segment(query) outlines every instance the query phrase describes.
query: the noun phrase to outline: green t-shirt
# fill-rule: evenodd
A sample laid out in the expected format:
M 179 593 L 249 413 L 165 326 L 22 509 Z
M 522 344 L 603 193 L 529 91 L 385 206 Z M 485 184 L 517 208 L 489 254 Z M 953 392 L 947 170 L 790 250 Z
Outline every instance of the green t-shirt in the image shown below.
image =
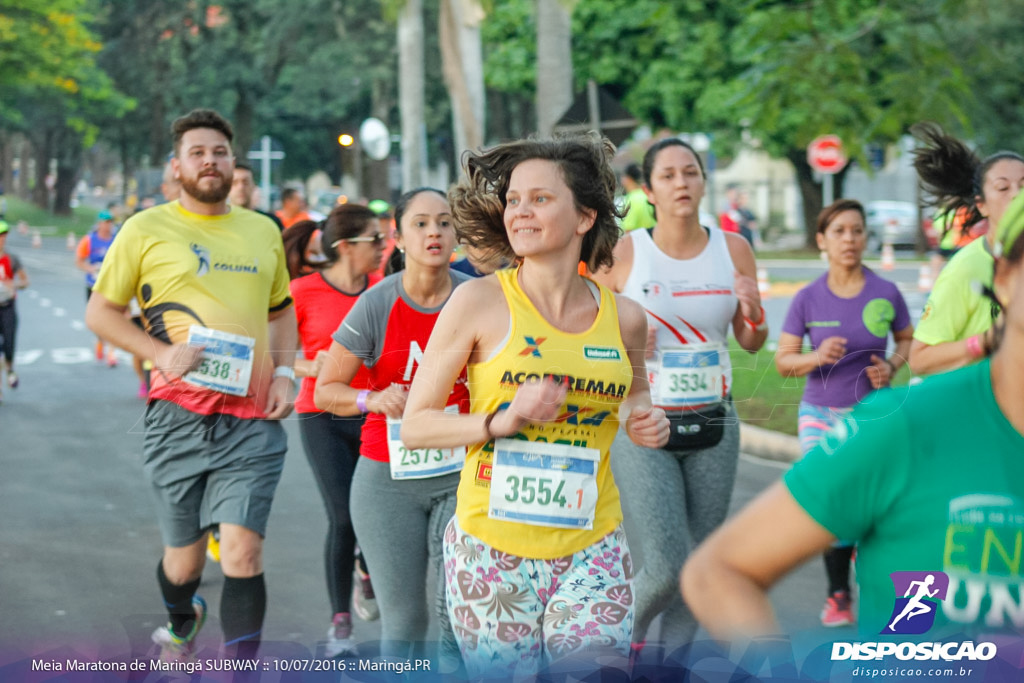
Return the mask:
M 642 188 L 638 188 L 626 194 L 626 213 L 621 226 L 625 232 L 635 229 L 653 227 L 656 223 L 653 209 Z
M 914 387 L 879 391 L 872 395 L 784 476 L 784 482 L 800 506 L 815 520 L 839 538 L 857 541 L 857 578 L 860 585 L 860 627 L 865 634 L 879 635 L 887 625 L 895 599 L 891 571 L 943 571 L 949 576 L 949 590 L 926 637 L 1007 630 L 1024 631 L 1021 576 L 1024 532 L 1024 438 L 1008 421 L 993 398 L 989 360 L 932 378 Z
M 930 345 L 965 339 L 988 330 L 993 322 L 991 301 L 981 293 L 979 284 L 992 285 L 994 259 L 986 247 L 986 240 L 980 237 L 958 252 L 942 270 L 934 285 L 914 334 L 915 339 Z

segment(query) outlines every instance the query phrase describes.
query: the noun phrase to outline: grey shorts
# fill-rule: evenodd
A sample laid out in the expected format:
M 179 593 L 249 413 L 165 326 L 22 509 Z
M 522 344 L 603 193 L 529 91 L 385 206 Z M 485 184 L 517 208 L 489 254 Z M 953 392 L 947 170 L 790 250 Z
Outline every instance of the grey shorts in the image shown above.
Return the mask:
M 171 402 L 157 400 L 150 403 L 145 413 L 144 471 L 151 486 L 164 545 L 171 547 L 185 547 L 198 541 L 211 526 L 221 523 L 237 524 L 264 536 L 273 497 L 283 469 L 288 437 L 278 421 L 246 419 L 220 414 L 203 416 L 184 409 Z

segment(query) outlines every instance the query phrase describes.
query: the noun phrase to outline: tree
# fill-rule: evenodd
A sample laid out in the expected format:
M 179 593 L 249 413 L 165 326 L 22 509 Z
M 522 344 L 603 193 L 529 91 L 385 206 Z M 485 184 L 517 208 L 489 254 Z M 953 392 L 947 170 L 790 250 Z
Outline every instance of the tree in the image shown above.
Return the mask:
M 486 15 L 483 7 L 478 0 L 441 0 L 439 16 L 439 38 L 444 76 L 452 104 L 452 113 L 456 150 L 476 149 L 482 146 L 484 141 L 485 115 L 485 94 L 480 25 Z
M 1024 147 L 1019 141 L 1022 119 L 1019 104 L 1020 94 L 1024 89 L 1024 74 L 1019 67 L 1024 55 L 1019 33 L 1020 18 L 1024 12 L 1024 0 L 972 0 L 964 3 L 955 31 L 950 31 L 947 37 L 951 42 L 949 46 L 970 84 L 970 96 L 962 102 L 967 114 L 963 132 L 976 141 L 983 156 L 1004 149 L 1022 152 Z
M 537 129 L 541 135 L 550 135 L 559 119 L 573 102 L 573 75 L 571 13 L 575 0 L 537 0 L 536 40 L 537 44 L 536 68 L 538 75 L 536 87 Z
M 78 88 L 73 73 L 88 67 L 92 61 L 91 55 L 100 47 L 84 24 L 86 1 L 82 0 L 1 0 L 0 5 L 0 42 L 3 46 L 0 56 L 0 88 L 5 89 L 22 85 L 60 89 L 66 92 L 73 92 Z
M 56 0 L 49 2 L 4 1 L 0 32 L 5 40 L 5 50 L 0 56 L 0 85 L 5 91 L 0 116 L 4 129 L 22 131 L 32 143 L 36 173 L 31 199 L 41 208 L 50 208 L 50 195 L 47 180 L 52 158 L 57 160 L 53 211 L 59 214 L 69 214 L 72 189 L 77 179 L 84 147 L 92 143 L 98 132 L 98 122 L 109 113 L 121 114 L 134 104 L 114 89 L 108 76 L 96 66 L 94 54 L 101 48 L 88 27 L 91 16 L 85 12 L 85 3 L 74 0 Z
M 955 26 L 942 3 L 920 0 L 889 4 L 866 0 L 835 0 L 830 2 L 762 1 L 753 2 L 732 35 L 735 42 L 735 59 L 746 68 L 735 80 L 707 90 L 696 102 L 703 121 L 729 120 L 746 123 L 751 135 L 771 154 L 789 159 L 795 168 L 801 190 L 807 246 L 814 246 L 814 222 L 822 206 L 821 186 L 806 162 L 806 146 L 816 136 L 827 133 L 838 134 L 852 159 L 864 161 L 866 145 L 894 143 L 914 122 L 927 118 L 946 122 L 963 119 L 961 102 L 970 95 L 963 75 L 950 51 L 946 31 Z M 842 197 L 843 174 L 836 175 L 835 196 Z
M 422 185 L 424 181 L 423 173 L 426 163 L 425 148 L 424 59 L 425 55 L 424 42 L 423 9 L 421 0 L 404 0 L 398 13 L 397 36 L 399 51 L 399 104 L 401 127 L 402 190 L 406 191 Z

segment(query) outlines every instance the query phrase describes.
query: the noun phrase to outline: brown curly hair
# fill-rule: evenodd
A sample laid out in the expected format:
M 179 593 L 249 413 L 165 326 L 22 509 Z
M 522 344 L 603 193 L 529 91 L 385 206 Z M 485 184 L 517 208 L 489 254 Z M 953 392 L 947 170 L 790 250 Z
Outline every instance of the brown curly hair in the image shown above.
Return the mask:
M 572 193 L 576 209 L 594 211 L 596 215 L 594 225 L 583 237 L 580 260 L 584 261 L 592 272 L 613 264 L 613 250 L 621 234 L 617 219 L 622 217 L 614 202 L 617 179 L 610 163 L 615 151 L 614 145 L 599 134 L 592 132 L 585 135 L 560 136 L 552 139 L 533 138 L 505 143 L 485 151 L 465 153 L 463 160 L 466 179 L 448 193 L 454 222 L 459 239 L 481 251 L 487 260 L 513 260 L 517 258 L 509 242 L 504 222 L 506 197 L 512 172 L 521 162 L 535 159 L 551 161 L 559 167 L 564 181 Z

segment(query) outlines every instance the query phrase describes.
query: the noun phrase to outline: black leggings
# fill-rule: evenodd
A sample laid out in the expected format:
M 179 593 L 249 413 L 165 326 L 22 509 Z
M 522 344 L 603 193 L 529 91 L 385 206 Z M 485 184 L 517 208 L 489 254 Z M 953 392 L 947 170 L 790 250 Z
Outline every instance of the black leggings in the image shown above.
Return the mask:
M 13 362 L 15 351 L 15 336 L 17 331 L 18 321 L 15 305 L 12 301 L 11 303 L 0 306 L 0 347 L 2 350 L 3 356 L 10 368 L 13 368 Z
M 356 541 L 349 510 L 350 491 L 353 474 L 359 455 L 361 429 L 364 418 L 341 418 L 329 413 L 304 413 L 299 415 L 300 430 L 303 446 L 319 488 L 326 508 L 329 523 L 325 545 L 325 564 L 328 592 L 334 614 L 350 611 L 350 598 L 355 557 L 354 553 Z

